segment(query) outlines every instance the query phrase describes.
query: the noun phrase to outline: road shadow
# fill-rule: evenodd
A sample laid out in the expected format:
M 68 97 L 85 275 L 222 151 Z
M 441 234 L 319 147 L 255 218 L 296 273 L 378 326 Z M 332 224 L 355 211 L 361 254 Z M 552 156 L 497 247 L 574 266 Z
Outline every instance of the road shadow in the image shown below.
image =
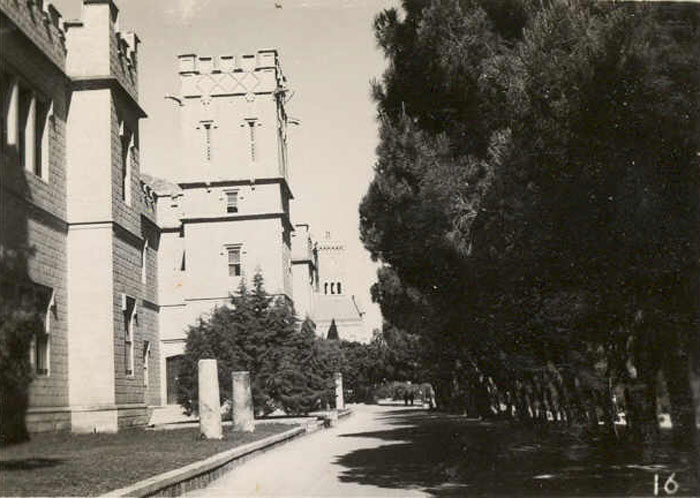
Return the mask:
M 32 470 L 42 468 L 53 467 L 61 464 L 63 460 L 52 458 L 26 458 L 24 459 L 2 460 L 0 462 L 0 471 L 17 471 Z
M 503 421 L 485 422 L 433 412 L 413 410 L 389 410 L 380 418 L 391 427 L 385 430 L 347 433 L 339 437 L 370 438 L 379 440 L 376 447 L 360 449 L 339 457 L 335 463 L 345 467 L 340 476 L 341 481 L 364 484 L 393 489 L 418 489 L 435 496 L 495 495 L 510 496 L 536 495 L 547 496 L 627 496 L 652 495 L 654 490 L 654 475 L 658 473 L 661 486 L 674 471 L 680 487 L 676 495 L 693 497 L 698 492 L 695 483 L 690 481 L 691 472 L 687 464 L 671 451 L 659 451 L 652 460 L 642 458 L 634 449 L 579 436 L 563 429 L 536 429 L 519 427 Z

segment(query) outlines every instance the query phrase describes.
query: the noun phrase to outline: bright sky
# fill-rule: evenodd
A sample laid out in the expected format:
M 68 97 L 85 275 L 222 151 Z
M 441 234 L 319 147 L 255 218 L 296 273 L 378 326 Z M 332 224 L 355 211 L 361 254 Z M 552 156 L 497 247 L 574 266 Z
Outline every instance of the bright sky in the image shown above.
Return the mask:
M 369 287 L 375 281 L 376 268 L 359 240 L 359 203 L 372 177 L 378 138 L 374 104 L 370 97 L 370 80 L 382 74 L 385 62 L 375 43 L 372 28 L 374 16 L 383 9 L 398 4 L 398 0 L 116 0 L 120 10 L 120 28 L 125 31 L 135 30 L 143 42 L 139 49 L 140 101 L 150 117 L 141 123 L 141 165 L 146 172 L 167 178 L 177 153 L 178 130 L 176 108 L 164 95 L 178 92 L 177 55 L 181 53 L 208 55 L 249 53 L 261 48 L 277 48 L 280 52 L 282 67 L 295 94 L 288 107 L 288 114 L 301 120 L 301 126 L 290 128 L 291 183 L 295 198 L 291 207 L 293 223 L 308 223 L 318 240 L 328 231 L 347 245 L 348 285 L 366 311 L 368 331 L 382 326 L 379 308 L 371 302 Z M 79 18 L 82 0 L 52 0 L 66 19 Z

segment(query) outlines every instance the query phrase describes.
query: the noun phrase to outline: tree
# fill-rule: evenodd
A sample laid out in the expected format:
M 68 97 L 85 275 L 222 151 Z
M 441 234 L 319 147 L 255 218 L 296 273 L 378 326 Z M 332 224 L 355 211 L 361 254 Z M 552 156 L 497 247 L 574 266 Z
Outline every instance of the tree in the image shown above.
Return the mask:
M 217 359 L 221 401 L 231 398 L 231 371 L 244 370 L 250 372 L 254 407 L 257 413 L 268 413 L 280 407 L 288 413 L 305 413 L 315 408 L 327 399 L 332 388 L 332 375 L 328 375 L 326 359 L 319 351 L 318 340 L 310 323 L 305 321 L 298 332 L 293 307 L 285 297 L 272 297 L 265 292 L 262 274 L 258 273 L 253 277 L 253 289 L 249 291 L 244 280 L 240 285 L 237 293 L 231 297 L 231 307 L 217 307 L 208 318 L 203 318 L 188 330 L 185 352 L 179 384 L 178 402 L 190 413 L 197 410 L 197 362 L 203 358 Z
M 9 294 L 6 289 L 0 289 L 0 445 L 15 443 L 23 441 L 29 438 L 25 421 L 25 417 L 29 399 L 29 386 L 33 378 L 32 370 L 29 358 L 30 344 L 32 338 L 42 326 L 40 318 L 36 308 L 20 301 L 14 296 Z
M 402 311 L 421 315 L 420 326 L 406 325 L 421 336 L 422 350 L 441 404 L 486 415 L 505 400 L 513 405 L 521 419 L 546 419 L 547 412 L 596 426 L 600 412 L 611 414 L 611 386 L 623 385 L 631 428 L 643 436 L 656 426 L 654 385 L 660 368 L 667 378 L 677 440 L 689 442 L 695 435 L 689 375 L 697 375 L 700 307 L 697 296 L 700 257 L 698 152 L 700 148 L 698 8 L 671 12 L 666 6 L 559 0 L 405 0 L 403 17 L 394 9 L 381 13 L 374 21 L 378 43 L 389 60 L 388 69 L 373 89 L 379 112 L 380 142 L 374 179 L 360 207 L 362 239 L 374 258 L 384 262 L 374 293 L 390 323 L 403 324 Z

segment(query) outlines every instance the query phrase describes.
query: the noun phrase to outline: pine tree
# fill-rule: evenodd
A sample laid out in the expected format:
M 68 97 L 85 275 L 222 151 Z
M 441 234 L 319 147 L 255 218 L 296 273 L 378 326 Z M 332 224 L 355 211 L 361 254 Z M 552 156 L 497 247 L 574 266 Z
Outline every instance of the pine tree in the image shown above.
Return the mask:
M 374 292 L 390 322 L 420 334 L 425 358 L 443 405 L 481 410 L 489 404 L 469 397 L 489 382 L 487 398 L 502 392 L 520 400 L 521 409 L 559 406 L 571 419 L 597 424 L 597 408 L 607 409 L 610 383 L 634 386 L 634 392 L 651 393 L 659 368 L 668 373 L 679 440 L 692 441 L 693 434 L 688 371 L 672 365 L 699 365 L 700 313 L 697 297 L 700 251 L 697 153 L 700 148 L 698 9 L 674 13 L 677 22 L 664 24 L 667 5 L 656 9 L 629 3 L 510 0 L 413 0 L 403 2 L 404 16 L 391 9 L 376 17 L 377 40 L 389 61 L 387 72 L 373 87 L 379 111 L 380 139 L 375 177 L 360 207 L 362 239 L 374 257 L 386 263 Z M 628 397 L 631 425 L 643 431 L 655 424 L 653 396 Z M 406 319 L 402 315 L 423 317 L 422 321 Z
M 265 414 L 280 408 L 287 412 L 296 414 L 305 413 L 320 406 L 328 399 L 329 390 L 332 386 L 332 374 L 318 347 L 320 339 L 316 338 L 311 322 L 305 321 L 299 332 L 292 304 L 284 297 L 272 297 L 264 290 L 264 279 L 260 273 L 256 273 L 253 279 L 253 288 L 249 289 L 243 279 L 236 294 L 231 297 L 231 307 L 217 307 L 208 318 L 202 319 L 188 330 L 185 355 L 179 382 L 180 389 L 178 401 L 189 412 L 197 411 L 197 361 L 203 358 L 217 359 L 221 402 L 231 399 L 231 371 L 250 371 L 253 400 L 256 413 Z

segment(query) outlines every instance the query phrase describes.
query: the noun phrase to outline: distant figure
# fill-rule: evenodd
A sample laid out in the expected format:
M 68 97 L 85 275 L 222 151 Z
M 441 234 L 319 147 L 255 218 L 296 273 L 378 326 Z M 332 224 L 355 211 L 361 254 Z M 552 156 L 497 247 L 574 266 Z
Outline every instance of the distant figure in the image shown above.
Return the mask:
M 412 406 L 414 405 L 414 393 L 411 391 L 408 396 L 411 407 Z
M 434 394 L 433 393 L 432 388 L 428 387 L 426 387 L 424 395 L 424 399 L 427 400 L 428 404 L 428 408 L 431 410 L 435 408 Z
M 409 395 L 407 391 L 405 392 L 404 393 L 404 400 L 405 406 L 408 406 L 409 399 Z

